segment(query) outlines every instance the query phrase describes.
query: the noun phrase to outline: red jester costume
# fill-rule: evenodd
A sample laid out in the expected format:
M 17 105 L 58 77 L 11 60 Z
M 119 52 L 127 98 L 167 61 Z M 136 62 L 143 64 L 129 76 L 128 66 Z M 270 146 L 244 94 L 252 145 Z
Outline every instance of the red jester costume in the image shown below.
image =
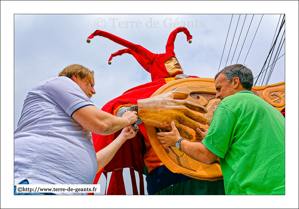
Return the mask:
M 172 173 L 160 160 L 155 153 L 150 143 L 143 123 L 138 125 L 140 130 L 134 138 L 125 142 L 111 161 L 104 167 L 102 171 L 97 174 L 94 183 L 97 183 L 102 173 L 107 177 L 107 172 L 112 172 L 107 192 L 108 195 L 125 195 L 126 193 L 123 177 L 123 168 L 129 168 L 132 182 L 133 195 L 138 193 L 134 170 L 138 172 L 140 181 L 140 194 L 144 194 L 144 184 L 142 174 L 147 174 L 147 188 L 148 194 L 177 194 L 172 192 L 168 193 L 168 187 L 179 184 L 178 191 L 182 185 L 188 188 L 192 186 L 186 194 L 224 194 L 223 184 L 223 180 L 212 182 L 194 179 L 180 174 Z M 95 36 L 101 36 L 109 39 L 127 48 L 110 55 L 109 65 L 113 57 L 127 53 L 132 54 L 142 67 L 151 74 L 152 82 L 147 83 L 133 88 L 125 92 L 120 96 L 112 100 L 103 106 L 102 110 L 115 115 L 121 107 L 126 107 L 137 104 L 137 100 L 148 98 L 158 89 L 167 83 L 175 80 L 175 76 L 184 73 L 175 56 L 174 49 L 174 43 L 177 33 L 184 32 L 187 37 L 187 41 L 191 42 L 192 37 L 186 27 L 180 27 L 171 32 L 166 45 L 166 53 L 160 54 L 154 54 L 143 47 L 139 45 L 134 44 L 114 35 L 104 31 L 98 30 L 89 36 L 87 42 Z M 116 138 L 120 132 L 107 136 L 93 134 L 94 147 L 96 152 L 104 148 Z M 189 181 L 188 185 L 182 184 Z

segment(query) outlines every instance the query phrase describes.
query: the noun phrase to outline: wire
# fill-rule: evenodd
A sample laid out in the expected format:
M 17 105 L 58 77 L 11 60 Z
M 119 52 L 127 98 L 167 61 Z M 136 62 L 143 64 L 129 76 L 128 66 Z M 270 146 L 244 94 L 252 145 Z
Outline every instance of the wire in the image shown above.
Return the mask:
M 243 48 L 245 41 L 247 36 L 252 22 L 254 15 L 253 15 L 249 26 L 245 37 L 240 51 L 238 58 L 236 63 L 238 63 L 239 58 Z
M 227 64 L 227 62 L 230 54 L 231 48 L 233 44 L 234 39 L 237 29 L 239 21 L 241 15 L 239 15 L 239 16 L 236 27 L 233 38 L 232 37 L 232 41 L 229 52 L 226 62 L 225 67 Z
M 275 40 L 269 52 L 262 68 L 254 85 L 256 85 L 257 81 L 258 81 L 260 76 L 261 76 L 263 69 L 265 66 L 269 57 L 271 52 L 272 52 L 273 49 L 274 51 L 275 46 L 281 30 L 285 22 L 284 17 L 281 24 L 281 25 Z
M 270 50 L 271 48 L 271 47 L 274 41 L 276 34 L 279 24 L 281 16 L 280 14 L 279 19 L 277 23 L 277 26 L 275 30 L 271 45 L 270 46 Z M 265 75 L 261 75 L 262 78 L 264 76 L 265 79 L 266 74 L 267 71 L 262 71 L 266 73 L 264 74 Z M 271 58 L 270 58 L 268 63 L 268 67 L 265 69 L 269 69 L 267 68 L 269 67 Z M 261 83 L 260 85 L 262 85 Z
M 242 32 L 244 25 L 247 15 L 248 14 L 246 14 L 244 19 L 242 27 L 240 33 L 236 46 L 232 59 L 230 64 L 231 66 L 236 50 L 238 45 Z
M 230 21 L 230 23 L 227 35 L 225 43 L 221 57 L 220 64 L 219 62 L 218 73 L 220 68 L 221 63 L 225 48 L 228 36 L 230 29 L 231 23 L 233 18 L 233 14 Z
M 275 32 L 273 38 L 271 45 L 272 45 L 276 34 L 276 32 L 278 28 L 281 16 L 280 14 L 279 18 Z M 270 64 L 269 62 L 268 66 Z M 283 20 L 283 19 L 282 18 L 282 20 Z
M 275 63 L 283 56 L 285 55 L 285 53 L 283 54 L 278 58 L 275 60 Z M 271 67 L 274 63 L 273 63 L 267 68 Z M 254 78 L 255 80 L 258 76 L 258 75 Z M 264 71 L 268 68 L 265 69 L 262 70 Z
M 274 52 L 274 50 L 276 46 L 276 41 L 273 48 L 273 49 L 270 54 L 270 57 L 267 61 L 268 63 L 268 67 L 269 66 L 272 59 L 272 56 Z M 265 78 L 267 74 L 267 70 L 266 69 L 263 80 L 262 79 L 261 84 L 263 83 Z M 262 66 L 265 67 L 265 66 L 266 65 Z
M 253 39 L 250 46 L 244 61 L 243 64 L 245 64 L 245 62 L 249 53 L 250 50 L 253 42 L 255 38 L 256 34 L 258 30 L 263 17 L 263 14 L 262 16 L 258 26 Z
M 269 46 L 272 46 L 273 42 L 274 41 L 277 29 L 278 28 L 281 17 L 281 14 L 279 17 L 278 23 L 277 21 L 277 26 L 275 30 L 274 34 L 271 45 Z
M 269 63 L 270 63 L 272 56 L 273 53 L 278 39 L 280 33 L 283 26 L 285 22 L 285 16 L 284 16 L 281 22 L 281 24 L 275 40 L 271 48 L 264 64 L 262 69 L 264 68 L 266 63 L 268 59 L 270 54 L 271 54 L 269 61 Z M 264 84 L 264 80 L 267 74 L 268 68 L 266 68 L 267 70 L 265 72 L 263 80 L 261 82 L 261 86 L 263 82 Z M 281 44 L 281 41 L 280 42 Z M 261 73 L 260 74 L 261 76 Z
M 276 62 L 275 63 L 272 67 L 270 71 L 269 75 L 267 79 L 266 85 L 268 85 L 268 83 L 273 72 Z M 280 48 L 278 53 L 275 53 L 278 55 L 276 57 L 279 55 L 283 45 L 285 41 L 285 37 L 283 40 L 283 42 Z
M 282 49 L 280 47 L 281 47 L 281 42 L 283 39 L 284 34 L 285 34 L 285 29 L 284 32 L 282 35 L 280 42 L 277 48 L 278 49 L 279 49 L 280 48 L 280 51 Z M 272 62 L 271 61 L 272 55 L 274 51 L 274 48 L 271 53 L 271 55 L 268 63 Z M 263 84 L 264 82 L 264 80 L 267 74 L 267 70 L 262 81 Z M 277 58 L 277 52 L 279 51 L 277 50 L 276 49 L 276 54 L 274 55 L 274 59 L 273 59 L 274 61 L 276 56 Z M 269 81 L 269 76 L 268 74 L 268 78 L 265 80 Z M 271 76 L 271 71 L 270 69 L 270 73 L 269 73 Z

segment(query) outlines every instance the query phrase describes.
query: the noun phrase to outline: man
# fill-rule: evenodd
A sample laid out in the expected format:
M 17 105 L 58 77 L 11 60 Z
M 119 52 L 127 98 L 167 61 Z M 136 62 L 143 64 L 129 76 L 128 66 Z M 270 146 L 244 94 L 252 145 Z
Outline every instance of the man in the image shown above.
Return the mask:
M 63 70 L 58 76 L 41 82 L 29 92 L 25 100 L 21 116 L 15 134 L 15 163 L 14 168 L 15 180 L 15 184 L 92 184 L 94 180 L 96 173 L 102 169 L 112 158 L 116 152 L 126 140 L 135 136 L 136 134 L 131 128 L 127 127 L 137 121 L 137 117 L 136 112 L 127 112 L 121 117 L 116 117 L 100 110 L 96 108 L 90 99 L 95 92 L 93 72 L 80 65 L 70 65 Z M 116 140 L 104 149 L 96 153 L 95 152 L 93 145 L 91 132 L 106 135 L 114 133 L 122 128 L 123 130 Z
M 219 157 L 224 180 L 225 190 L 225 194 L 285 194 L 285 124 L 283 115 L 273 107 L 250 91 L 253 83 L 253 76 L 251 70 L 239 64 L 226 67 L 215 76 L 216 97 L 222 100 L 215 112 L 208 131 L 196 129 L 204 139 L 200 143 L 183 140 L 180 142 L 181 150 L 191 157 L 206 164 L 212 163 Z M 173 146 L 181 138 L 173 122 L 171 132 L 158 133 L 158 138 L 164 147 Z

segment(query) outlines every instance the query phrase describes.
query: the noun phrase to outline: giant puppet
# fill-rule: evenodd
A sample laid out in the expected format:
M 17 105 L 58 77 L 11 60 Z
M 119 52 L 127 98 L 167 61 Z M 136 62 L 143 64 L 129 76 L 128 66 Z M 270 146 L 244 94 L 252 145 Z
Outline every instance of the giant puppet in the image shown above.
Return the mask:
M 187 41 L 191 42 L 192 37 L 186 27 L 179 27 L 170 34 L 166 46 L 166 52 L 162 54 L 154 54 L 143 47 L 132 43 L 107 32 L 98 30 L 89 36 L 87 42 L 95 36 L 101 36 L 109 39 L 127 48 L 110 55 L 109 65 L 113 57 L 127 53 L 132 54 L 142 67 L 151 74 L 151 82 L 132 88 L 103 106 L 102 110 L 116 115 L 124 109 L 129 108 L 138 111 L 139 118 L 144 122 L 138 125 L 140 130 L 135 138 L 127 141 L 116 154 L 110 163 L 103 168 L 97 175 L 94 183 L 97 183 L 102 173 L 107 177 L 107 172 L 112 172 L 107 194 L 126 194 L 123 177 L 123 168 L 129 168 L 132 182 L 133 194 L 138 194 L 134 170 L 138 173 L 140 181 L 140 194 L 144 194 L 144 184 L 142 174 L 146 174 L 148 194 L 224 194 L 222 175 L 219 162 L 208 165 L 195 161 L 174 147 L 163 148 L 155 134 L 160 130 L 170 130 L 170 122 L 175 121 L 177 127 L 183 137 L 191 141 L 197 141 L 201 140 L 194 130 L 199 127 L 208 128 L 214 111 L 220 100 L 215 98 L 215 92 L 213 79 L 185 75 L 175 56 L 174 49 L 174 42 L 178 33 L 184 32 L 187 37 Z M 252 88 L 255 93 L 280 110 L 284 108 L 284 83 L 264 87 Z M 120 133 L 116 133 L 108 136 L 93 134 L 93 139 L 96 152 L 108 145 Z M 195 110 L 191 112 L 188 108 Z M 177 187 L 178 191 L 172 189 Z

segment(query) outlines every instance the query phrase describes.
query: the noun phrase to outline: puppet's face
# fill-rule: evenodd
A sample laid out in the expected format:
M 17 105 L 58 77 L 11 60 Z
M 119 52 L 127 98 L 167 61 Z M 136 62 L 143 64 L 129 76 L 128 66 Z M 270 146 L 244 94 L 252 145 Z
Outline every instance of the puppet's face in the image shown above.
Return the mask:
M 175 57 L 170 57 L 169 59 L 164 62 L 165 66 L 165 67 L 167 71 L 170 76 L 174 76 L 178 74 L 182 74 L 183 72 L 183 71 L 178 61 Z

